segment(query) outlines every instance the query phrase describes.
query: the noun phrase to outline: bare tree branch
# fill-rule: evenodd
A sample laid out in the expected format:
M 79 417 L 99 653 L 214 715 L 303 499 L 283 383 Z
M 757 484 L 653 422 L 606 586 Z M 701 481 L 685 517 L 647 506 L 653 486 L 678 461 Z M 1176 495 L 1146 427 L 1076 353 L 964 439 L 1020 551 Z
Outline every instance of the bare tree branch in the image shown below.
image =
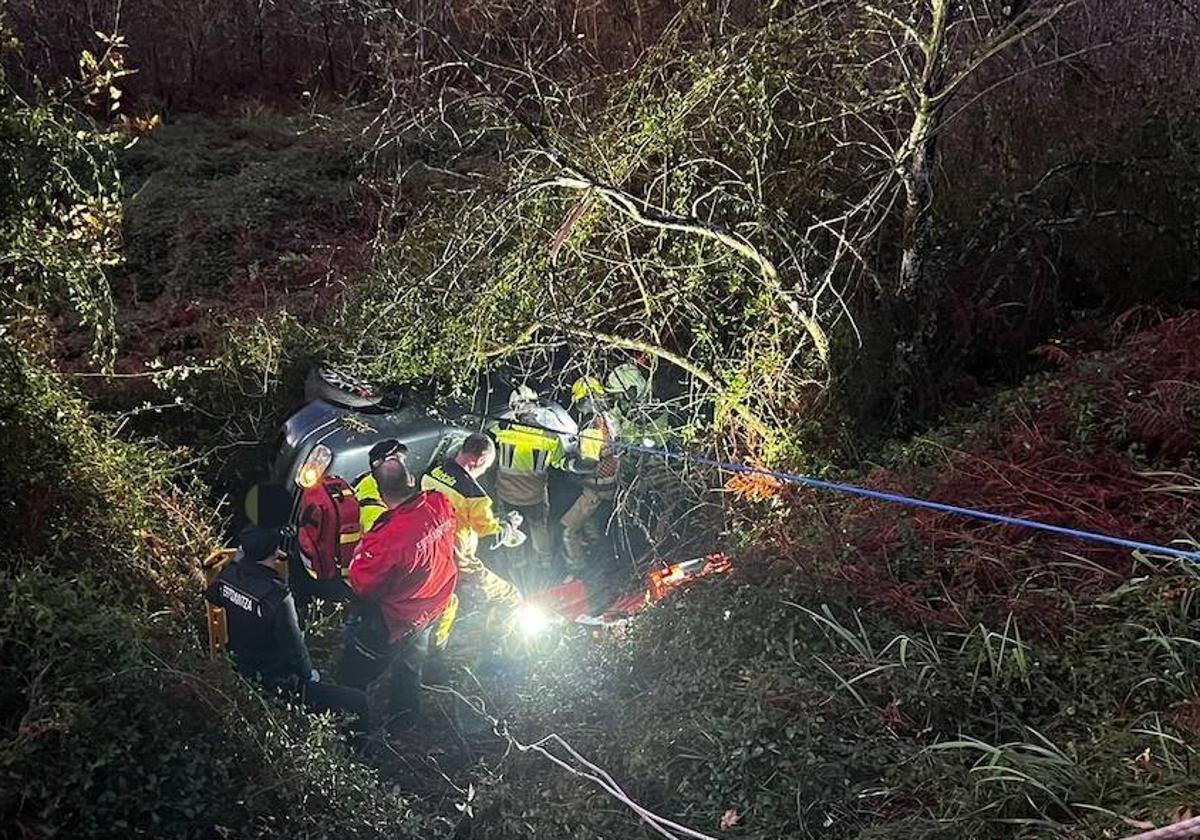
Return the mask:
M 522 190 L 528 192 L 553 187 L 558 187 L 597 194 L 609 205 L 642 226 L 691 234 L 718 242 L 756 265 L 762 278 L 770 290 L 801 323 L 813 341 L 818 356 L 825 362 L 828 358 L 829 342 L 826 334 L 814 317 L 801 309 L 799 304 L 784 288 L 775 264 L 743 236 L 695 218 L 666 214 L 649 207 L 644 201 L 626 192 L 587 177 L 568 167 L 564 167 L 563 174 L 529 185 Z
M 586 338 L 607 346 L 650 355 L 672 364 L 706 385 L 717 395 L 726 396 L 730 390 L 729 385 L 723 382 L 714 374 L 681 355 L 649 342 L 585 328 L 558 323 L 536 322 L 523 329 L 514 341 L 501 347 L 490 349 L 483 354 L 489 358 L 507 355 L 528 344 L 539 331 L 549 329 L 580 338 Z M 766 441 L 772 440 L 777 434 L 761 417 L 741 401 L 731 401 L 730 409 L 744 421 L 748 427 Z
M 1068 8 L 1078 4 L 1081 0 L 1066 0 L 1041 13 L 1031 12 L 1025 13 L 1034 20 L 1027 22 L 1015 21 L 1001 33 L 986 44 L 977 56 L 970 60 L 966 67 L 956 73 L 935 97 L 935 101 L 943 101 L 953 94 L 957 88 L 986 62 L 1015 44 L 1027 38 L 1050 23 Z
M 866 11 L 891 23 L 901 30 L 928 56 L 930 46 L 927 40 L 913 26 L 892 13 L 872 5 L 865 5 Z

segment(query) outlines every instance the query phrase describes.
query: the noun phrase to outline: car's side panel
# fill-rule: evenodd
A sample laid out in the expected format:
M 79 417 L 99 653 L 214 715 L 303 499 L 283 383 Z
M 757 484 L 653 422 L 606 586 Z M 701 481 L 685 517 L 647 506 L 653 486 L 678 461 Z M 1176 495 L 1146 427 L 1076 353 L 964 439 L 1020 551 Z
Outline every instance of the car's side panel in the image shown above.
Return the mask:
M 317 444 L 325 444 L 334 455 L 329 471 L 352 482 L 367 471 L 369 450 L 380 439 L 395 438 L 409 448 L 409 464 L 415 474 L 420 475 L 432 462 L 445 456 L 467 435 L 467 431 L 450 425 L 428 411 L 416 406 L 406 407 L 387 413 L 360 412 L 334 406 L 319 399 L 307 404 L 286 421 L 279 450 L 272 472 L 272 480 L 292 486 L 301 466 Z

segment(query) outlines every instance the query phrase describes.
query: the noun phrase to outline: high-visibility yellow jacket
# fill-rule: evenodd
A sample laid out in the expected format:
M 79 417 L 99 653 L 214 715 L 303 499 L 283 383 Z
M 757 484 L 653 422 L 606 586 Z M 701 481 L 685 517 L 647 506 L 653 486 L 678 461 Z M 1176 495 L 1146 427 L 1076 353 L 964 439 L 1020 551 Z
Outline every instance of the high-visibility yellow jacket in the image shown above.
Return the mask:
M 497 445 L 497 495 L 506 503 L 514 506 L 543 504 L 547 493 L 549 468 L 562 468 L 565 463 L 566 450 L 562 435 L 523 424 L 516 419 L 500 419 L 491 430 Z
M 380 495 L 375 477 L 369 472 L 357 480 L 354 487 L 355 494 L 360 506 L 360 521 L 361 529 L 364 534 L 369 531 L 376 521 L 387 509 Z
M 498 534 L 502 529 L 501 521 L 494 515 L 492 501 L 476 480 L 451 457 L 432 469 L 421 479 L 421 489 L 443 493 L 450 501 L 456 515 L 455 558 L 460 577 L 472 580 L 480 586 L 488 600 L 515 601 L 518 593 L 515 586 L 487 568 L 477 554 L 480 537 Z

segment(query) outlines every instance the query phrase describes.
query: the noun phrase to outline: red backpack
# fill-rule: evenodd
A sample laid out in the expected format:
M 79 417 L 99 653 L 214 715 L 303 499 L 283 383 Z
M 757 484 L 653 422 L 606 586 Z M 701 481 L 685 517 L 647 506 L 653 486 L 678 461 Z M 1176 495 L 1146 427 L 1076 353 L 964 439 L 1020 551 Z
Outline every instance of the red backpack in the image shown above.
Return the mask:
M 310 574 L 318 580 L 336 579 L 345 574 L 361 536 L 360 507 L 352 487 L 341 477 L 328 475 L 311 488 L 306 489 L 301 497 L 297 525 L 297 543 L 302 560 Z

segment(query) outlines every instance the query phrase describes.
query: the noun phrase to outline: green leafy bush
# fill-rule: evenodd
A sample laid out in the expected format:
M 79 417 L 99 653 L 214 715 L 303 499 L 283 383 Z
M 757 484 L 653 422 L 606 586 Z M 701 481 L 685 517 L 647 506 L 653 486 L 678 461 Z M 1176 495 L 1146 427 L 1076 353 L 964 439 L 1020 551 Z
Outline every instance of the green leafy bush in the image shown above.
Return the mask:
M 21 453 L 24 468 L 6 471 L 2 488 L 5 556 L 0 564 L 0 776 L 0 821 L 35 835 L 209 837 L 214 829 L 228 836 L 375 837 L 434 837 L 441 829 L 349 755 L 331 724 L 313 722 L 239 680 L 224 663 L 208 664 L 202 637 L 199 561 L 217 539 L 211 516 L 179 489 L 182 475 L 172 457 L 150 445 L 122 441 L 113 422 L 94 414 L 55 376 L 13 345 L 0 343 L 0 424 L 6 445 Z
M 238 270 L 256 269 L 293 251 L 307 251 L 313 240 L 346 228 L 356 217 L 356 202 L 351 189 L 355 178 L 354 150 L 314 127 L 267 113 L 242 117 L 226 125 L 194 116 L 174 119 L 123 153 L 120 162 L 129 186 L 124 233 L 126 245 L 123 275 L 141 298 L 152 298 L 167 290 L 182 293 L 197 292 L 229 285 Z
M 44 313 L 77 317 L 94 338 L 93 352 L 107 354 L 114 339 L 114 316 L 106 269 L 119 261 L 121 206 L 113 149 L 120 139 L 115 133 L 100 131 L 59 99 L 27 102 L 11 88 L 0 68 L 0 338 L 10 334 L 19 323 Z M 0 37 L 5 33 L 0 19 Z
M 33 835 L 210 837 L 215 829 L 224 836 L 377 837 L 436 837 L 437 824 L 415 814 L 409 801 L 379 783 L 371 769 L 351 759 L 331 723 L 314 723 L 237 679 L 223 663 L 207 665 L 192 627 L 164 614 L 142 614 L 124 604 L 129 594 L 95 569 L 67 581 L 38 570 L 0 577 L 5 608 L 0 617 L 5 737 L 0 755 L 0 812 L 7 826 L 16 826 Z
M 192 601 L 200 580 L 198 559 L 214 541 L 213 517 L 200 511 L 186 499 L 187 481 L 174 482 L 177 470 L 168 453 L 120 439 L 118 420 L 93 414 L 83 401 L 66 393 L 62 379 L 13 343 L 0 340 L 0 423 L 8 452 L 20 452 L 21 468 L 6 471 L 0 513 L 0 538 L 11 553 L 13 570 L 36 567 L 68 576 L 103 567 L 108 578 L 127 587 L 131 597 L 150 599 L 178 611 Z

